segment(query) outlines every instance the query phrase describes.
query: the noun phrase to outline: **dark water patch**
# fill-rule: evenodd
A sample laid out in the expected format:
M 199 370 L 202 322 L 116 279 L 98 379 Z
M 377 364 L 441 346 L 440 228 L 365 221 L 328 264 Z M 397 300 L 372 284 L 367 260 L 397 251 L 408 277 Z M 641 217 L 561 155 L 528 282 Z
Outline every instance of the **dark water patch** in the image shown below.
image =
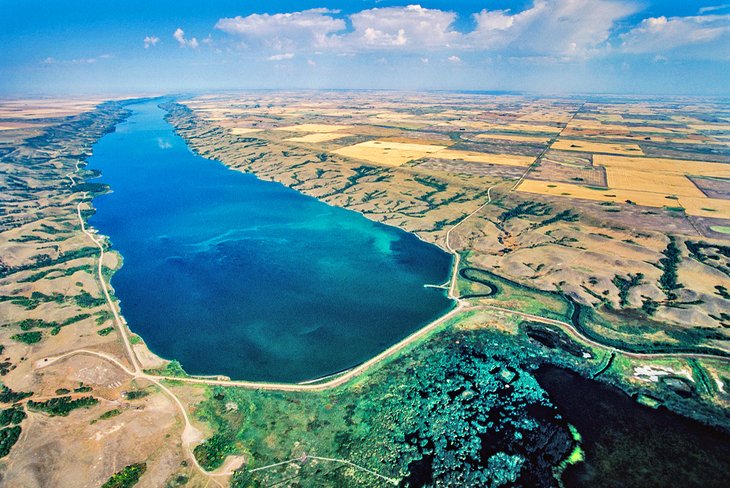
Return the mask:
M 578 374 L 553 366 L 544 366 L 535 372 L 535 377 L 566 420 L 577 427 L 583 438 L 582 444 L 586 455 L 586 462 L 568 467 L 563 476 L 565 486 L 638 487 L 727 487 L 727 475 L 730 471 L 730 436 L 692 420 L 680 416 L 662 408 L 654 409 L 639 404 L 616 388 L 583 378 Z
M 102 172 L 101 182 L 108 184 L 113 192 L 95 198 L 96 213 L 89 223 L 111 238 L 112 246 L 124 257 L 124 265 L 111 280 L 131 329 L 141 335 L 153 351 L 165 357 L 178 360 L 192 374 L 225 374 L 238 379 L 281 381 L 300 381 L 330 374 L 363 362 L 445 312 L 452 305 L 442 292 L 422 285 L 445 282 L 448 274 L 451 256 L 408 233 L 370 221 L 356 213 L 332 207 L 276 183 L 265 182 L 193 154 L 164 119 L 165 112 L 151 101 L 128 106 L 134 114 L 96 144 L 89 167 Z
M 576 357 L 586 357 L 586 353 L 590 356 L 590 350 L 571 339 L 567 334 L 557 327 L 537 322 L 527 321 L 520 322 L 520 329 L 530 338 L 549 348 L 554 349 L 558 348 Z
M 408 474 L 402 481 L 401 486 L 415 488 L 431 486 L 517 486 L 546 487 L 555 485 L 553 469 L 570 451 L 574 444 L 567 424 L 528 371 L 521 368 L 519 356 L 490 353 L 486 348 L 483 335 L 445 333 L 438 339 L 450 345 L 449 349 L 430 354 L 420 362 L 403 397 L 393 407 L 405 421 L 392 426 L 397 440 L 399 429 L 403 429 L 402 440 L 396 441 L 396 447 L 408 461 Z M 388 413 L 387 406 L 378 409 Z

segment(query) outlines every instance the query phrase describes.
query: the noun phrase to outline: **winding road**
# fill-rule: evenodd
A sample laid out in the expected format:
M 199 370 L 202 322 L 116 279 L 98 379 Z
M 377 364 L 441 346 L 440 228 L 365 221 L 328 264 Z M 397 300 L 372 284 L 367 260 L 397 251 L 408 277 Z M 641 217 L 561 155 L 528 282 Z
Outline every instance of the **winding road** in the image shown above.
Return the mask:
M 460 267 L 460 254 L 450 245 L 450 238 L 453 231 L 492 202 L 491 192 L 495 185 L 491 185 L 487 190 L 487 201 L 462 219 L 449 229 L 446 234 L 445 243 L 447 249 L 454 257 L 454 261 L 448 296 L 452 299 L 459 300 L 459 297 L 455 294 L 455 290 L 457 282 L 458 274 Z

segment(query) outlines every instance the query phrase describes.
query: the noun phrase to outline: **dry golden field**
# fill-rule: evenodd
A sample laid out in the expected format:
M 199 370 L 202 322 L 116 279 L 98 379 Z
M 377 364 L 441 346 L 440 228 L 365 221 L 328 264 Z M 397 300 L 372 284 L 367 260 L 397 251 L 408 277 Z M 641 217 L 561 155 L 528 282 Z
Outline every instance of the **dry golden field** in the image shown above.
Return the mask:
M 677 204 L 677 200 L 667 199 L 668 194 L 633 190 L 612 188 L 604 190 L 573 184 L 525 179 L 518 188 L 522 192 L 593 200 L 609 202 L 623 203 L 630 201 L 640 205 L 652 207 L 661 207 Z
M 378 140 L 373 140 L 338 149 L 332 152 L 341 156 L 368 161 L 376 164 L 388 166 L 399 166 L 409 161 L 443 150 L 447 146 L 421 144 L 416 141 L 412 143 L 397 142 Z
M 648 192 L 651 193 L 660 193 L 670 195 L 678 195 L 702 198 L 705 196 L 686 176 L 669 173 L 654 172 L 641 169 L 630 169 L 610 167 L 606 167 L 607 179 L 607 184 L 610 189 L 617 189 Z
M 594 164 L 609 168 L 632 169 L 641 170 L 658 173 L 685 175 L 706 176 L 710 176 L 726 178 L 730 178 L 730 165 L 723 163 L 717 163 L 701 161 L 673 159 L 665 158 L 643 158 L 623 157 L 600 155 L 595 155 L 593 158 Z
M 551 145 L 552 149 L 571 151 L 625 155 L 643 155 L 641 148 L 637 144 L 615 143 L 594 142 L 571 139 L 559 139 Z

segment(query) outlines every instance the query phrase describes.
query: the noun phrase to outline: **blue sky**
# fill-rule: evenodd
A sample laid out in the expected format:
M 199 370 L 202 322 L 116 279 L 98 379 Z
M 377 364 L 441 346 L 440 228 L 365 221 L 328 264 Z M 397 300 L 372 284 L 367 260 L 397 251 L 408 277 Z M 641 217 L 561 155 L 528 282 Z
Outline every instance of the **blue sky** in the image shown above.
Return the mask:
M 0 94 L 167 92 L 264 88 L 358 88 L 511 90 L 551 93 L 571 92 L 717 94 L 730 95 L 730 0 L 510 0 L 397 2 L 393 1 L 175 1 L 46 1 L 0 0 Z

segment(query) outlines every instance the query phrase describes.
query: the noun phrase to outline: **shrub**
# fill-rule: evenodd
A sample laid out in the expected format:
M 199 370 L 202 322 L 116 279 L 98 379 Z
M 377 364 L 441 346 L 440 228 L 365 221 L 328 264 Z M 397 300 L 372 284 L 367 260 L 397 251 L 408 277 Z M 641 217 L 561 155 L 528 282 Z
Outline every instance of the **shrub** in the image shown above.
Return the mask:
M 0 432 L 0 458 L 7 456 L 13 446 L 17 441 L 20 435 L 21 431 L 21 427 L 16 425 L 15 426 L 3 428 Z
M 108 481 L 102 485 L 102 488 L 126 488 L 134 486 L 145 472 L 147 468 L 146 463 L 138 463 L 127 466 L 110 477 Z
M 0 402 L 7 403 L 12 403 L 20 401 L 33 395 L 33 392 L 16 392 L 4 385 L 0 389 Z
M 42 340 L 42 336 L 41 332 L 35 331 L 31 332 L 27 332 L 13 335 L 11 339 L 27 344 L 32 344 L 40 342 Z
M 24 420 L 27 416 L 23 408 L 19 405 L 15 405 L 10 408 L 0 411 L 0 426 L 5 427 L 11 424 L 18 424 Z
M 69 396 L 62 396 L 64 397 L 53 398 L 43 402 L 28 401 L 27 405 L 32 410 L 42 411 L 47 413 L 52 416 L 66 416 L 72 411 L 79 408 L 87 408 L 97 404 L 98 400 L 91 396 L 81 397 L 77 399 L 73 399 Z
M 207 470 L 212 470 L 221 466 L 228 455 L 232 454 L 236 451 L 234 437 L 227 433 L 219 433 L 214 435 L 201 444 L 195 447 L 194 454 L 201 466 Z

